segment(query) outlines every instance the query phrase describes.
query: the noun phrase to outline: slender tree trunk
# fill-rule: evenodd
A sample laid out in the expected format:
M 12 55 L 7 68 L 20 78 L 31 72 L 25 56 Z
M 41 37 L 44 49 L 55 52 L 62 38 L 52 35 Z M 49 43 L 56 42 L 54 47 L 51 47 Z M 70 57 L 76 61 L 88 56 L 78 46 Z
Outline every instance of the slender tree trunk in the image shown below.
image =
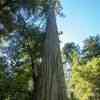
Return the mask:
M 66 94 L 67 96 L 66 92 L 66 88 L 64 78 L 63 65 L 62 65 L 60 52 L 59 45 L 59 41 L 57 29 L 55 13 L 53 8 L 50 8 L 48 12 L 47 27 L 47 35 L 44 45 L 43 58 L 43 62 L 40 68 L 40 78 L 38 83 L 37 94 L 36 92 L 37 96 L 37 100 L 68 100 Z

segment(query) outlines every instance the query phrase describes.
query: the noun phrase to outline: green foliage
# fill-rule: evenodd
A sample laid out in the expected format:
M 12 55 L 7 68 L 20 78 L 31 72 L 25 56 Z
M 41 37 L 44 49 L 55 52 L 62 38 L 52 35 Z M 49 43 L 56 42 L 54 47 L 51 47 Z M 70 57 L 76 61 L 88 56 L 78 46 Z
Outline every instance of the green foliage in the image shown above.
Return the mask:
M 82 52 L 80 53 L 78 53 L 76 48 L 77 48 L 74 43 L 66 43 L 64 47 L 64 53 L 66 56 L 66 61 L 70 60 L 71 65 L 72 69 L 72 77 L 68 84 L 69 84 L 71 93 L 74 95 L 70 97 L 74 97 L 79 100 L 99 100 L 100 98 L 100 68 L 100 35 L 96 35 L 98 36 L 90 36 L 89 38 L 85 39 L 83 44 L 84 44 L 83 48 L 78 52 Z M 73 98 L 70 99 L 73 100 Z
M 90 97 L 94 97 L 95 96 L 99 93 L 100 93 L 100 85 L 99 87 L 100 81 L 99 77 L 100 75 L 100 58 L 95 58 L 90 61 L 86 63 L 88 64 L 81 65 L 79 64 L 73 65 L 72 79 L 71 82 L 73 90 L 74 93 L 77 98 L 79 98 L 79 100 L 89 100 Z M 98 91 L 95 90 L 98 89 Z
M 42 21 L 41 21 L 43 25 L 43 20 L 44 22 L 43 18 L 43 16 L 46 21 L 47 15 L 48 10 L 49 2 L 48 0 L 0 0 L 0 24 L 2 23 L 5 28 L 4 28 L 3 32 L 0 31 L 1 34 L 0 35 L 5 33 L 9 33 L 16 30 L 18 31 L 19 30 L 25 28 L 25 26 L 26 24 L 30 24 L 30 23 L 25 23 L 26 20 L 30 19 L 31 16 L 35 16 L 36 18 L 35 20 L 31 21 L 31 23 L 31 25 L 33 21 L 33 25 L 36 21 L 37 19 L 38 23 L 40 19 L 38 18 L 42 18 Z M 58 14 L 62 14 L 60 13 L 61 11 L 61 5 L 59 1 L 60 0 L 55 0 L 52 2 L 52 6 L 53 5 L 55 6 L 55 10 L 56 10 Z M 19 16 L 19 14 L 17 17 L 17 13 L 21 10 L 19 9 L 24 8 L 24 10 L 28 10 L 26 11 L 28 12 L 26 16 L 28 16 L 28 18 L 24 19 L 23 16 Z M 22 22 L 24 25 L 24 26 L 22 25 L 21 27 Z M 39 24 L 38 27 L 40 27 Z M 57 3 L 57 8 L 56 6 Z M 17 24 L 16 22 L 17 19 Z M 18 24 L 19 23 L 21 24 Z
M 31 100 L 34 93 L 33 92 L 33 87 L 34 89 L 33 83 L 34 85 L 33 76 L 33 72 L 35 72 L 34 67 L 32 64 L 32 62 L 37 63 L 36 61 L 39 57 L 40 59 L 40 53 L 44 39 L 45 39 L 45 34 L 41 34 L 43 33 L 39 31 L 39 28 L 29 28 L 31 27 L 26 28 L 26 25 L 23 20 L 24 19 L 19 19 L 24 23 L 23 26 L 22 26 L 20 21 L 19 20 L 17 27 L 15 23 L 12 23 L 12 18 L 14 14 L 14 17 L 16 13 L 22 4 L 20 1 L 27 1 L 27 0 L 15 0 L 15 2 L 11 2 L 14 0 L 7 0 L 9 1 L 3 0 L 1 0 L 0 3 L 0 24 L 1 22 L 4 26 L 4 31 L 1 32 L 1 29 L 0 31 L 2 34 L 1 38 L 5 39 L 4 33 L 6 33 L 6 41 L 9 40 L 9 42 L 12 38 L 10 31 L 11 32 L 15 30 L 21 34 L 17 39 L 16 43 L 19 44 L 15 47 L 14 47 L 11 45 L 9 46 L 10 48 L 15 48 L 15 54 L 12 59 L 15 62 L 13 63 L 12 61 L 12 68 L 11 72 L 6 72 L 6 68 L 9 67 L 1 58 L 0 63 L 0 100 L 7 100 L 5 99 L 12 100 Z M 30 9 L 33 9 L 33 16 L 34 14 L 34 9 L 38 9 L 35 7 L 37 7 L 39 2 L 37 2 L 37 0 L 28 0 L 28 7 L 29 5 Z M 11 8 L 9 9 L 5 9 L 6 7 Z M 20 38 L 24 39 L 20 41 Z M 38 3 L 36 5 L 35 1 L 36 2 Z M 2 47 L 0 48 L 1 50 L 2 48 Z M 22 2 L 24 3 L 26 2 Z M 4 47 L 3 49 L 5 49 Z M 33 5 L 35 6 L 32 6 Z M 12 76 L 9 76 L 10 75 Z
M 8 77 L 8 74 L 5 72 L 6 68 L 6 64 L 5 66 L 3 62 L 2 61 L 2 60 L 1 58 L 0 67 L 0 100 L 5 100 L 9 98 L 11 100 L 26 100 L 24 99 L 29 100 L 32 98 L 32 90 L 33 86 L 32 79 L 32 69 L 30 65 L 28 64 L 24 64 L 20 66 L 22 67 L 17 66 L 15 67 L 13 72 L 11 73 L 13 73 L 11 77 Z

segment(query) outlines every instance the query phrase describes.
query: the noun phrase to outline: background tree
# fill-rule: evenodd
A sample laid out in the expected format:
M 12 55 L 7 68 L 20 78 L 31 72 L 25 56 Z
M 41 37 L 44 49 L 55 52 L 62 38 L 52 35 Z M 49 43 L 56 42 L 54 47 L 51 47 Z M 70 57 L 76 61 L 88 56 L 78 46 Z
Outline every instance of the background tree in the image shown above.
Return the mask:
M 98 99 L 100 98 L 99 93 L 100 95 L 100 87 L 97 85 L 100 84 L 99 80 L 98 76 L 99 78 L 100 73 L 99 68 L 100 64 L 100 60 L 99 58 L 95 58 L 93 59 L 86 64 L 83 65 L 77 64 L 73 66 L 72 74 L 72 78 L 71 83 L 74 95 L 80 100 L 93 100 Z
M 83 57 L 86 59 L 90 59 L 94 57 L 99 57 L 100 55 L 100 35 L 96 35 L 98 36 L 91 36 L 88 38 L 84 40 L 83 54 Z
M 77 45 L 73 42 L 69 43 L 66 43 L 63 48 L 63 52 L 65 56 L 66 61 L 70 63 L 74 62 L 73 61 L 73 53 L 75 52 L 79 53 L 80 51 L 79 50 L 79 46 Z
M 69 49 L 69 51 L 72 58 L 72 60 L 70 60 L 72 64 L 72 77 L 69 83 L 70 85 L 70 90 L 71 90 L 74 97 L 78 100 L 99 100 L 100 98 L 100 87 L 97 85 L 100 85 L 99 79 L 100 71 L 99 66 L 100 68 L 100 58 L 99 54 L 100 48 L 99 49 L 100 45 L 99 47 L 100 38 L 98 34 L 97 36 L 92 36 L 92 37 L 90 36 L 89 38 L 85 39 L 84 46 L 81 50 L 80 53 L 75 52 L 71 52 L 70 47 L 71 46 L 67 46 L 68 48 L 67 52 L 65 53 L 67 53 Z M 66 43 L 65 46 L 66 48 Z

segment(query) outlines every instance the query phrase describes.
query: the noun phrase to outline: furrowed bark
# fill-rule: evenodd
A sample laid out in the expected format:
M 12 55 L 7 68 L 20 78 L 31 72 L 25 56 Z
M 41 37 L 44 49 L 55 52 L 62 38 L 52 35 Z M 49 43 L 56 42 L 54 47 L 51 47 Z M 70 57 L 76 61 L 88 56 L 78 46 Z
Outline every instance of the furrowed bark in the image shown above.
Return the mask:
M 41 73 L 40 71 L 39 79 L 37 95 L 37 99 L 35 100 L 69 100 L 67 99 L 66 88 L 64 78 L 63 66 L 62 63 L 61 58 L 59 45 L 59 41 L 57 29 L 56 20 L 55 12 L 53 8 L 50 8 L 48 12 L 47 27 L 47 36 L 44 44 L 43 57 L 43 61 L 41 66 L 40 69 Z

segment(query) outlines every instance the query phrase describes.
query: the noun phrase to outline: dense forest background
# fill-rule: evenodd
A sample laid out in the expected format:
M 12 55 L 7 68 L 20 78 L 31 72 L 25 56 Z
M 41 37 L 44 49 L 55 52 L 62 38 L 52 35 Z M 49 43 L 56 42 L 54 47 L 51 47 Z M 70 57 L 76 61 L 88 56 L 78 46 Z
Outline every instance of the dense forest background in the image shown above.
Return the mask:
M 61 53 L 59 47 L 60 42 L 59 37 L 63 32 L 58 32 L 56 22 L 56 15 L 60 15 L 61 18 L 63 15 L 62 11 L 62 7 L 59 0 L 6 0 L 0 0 L 0 100 L 99 100 L 100 98 L 100 41 L 100 35 L 87 37 L 88 38 L 84 40 L 82 49 L 81 47 L 73 42 L 71 43 L 66 43 L 63 48 Z M 71 70 L 70 69 L 71 76 L 69 80 L 66 79 L 66 87 L 65 85 L 63 69 L 63 64 L 67 64 L 66 63 L 70 66 Z M 62 54 L 62 60 L 60 59 Z

